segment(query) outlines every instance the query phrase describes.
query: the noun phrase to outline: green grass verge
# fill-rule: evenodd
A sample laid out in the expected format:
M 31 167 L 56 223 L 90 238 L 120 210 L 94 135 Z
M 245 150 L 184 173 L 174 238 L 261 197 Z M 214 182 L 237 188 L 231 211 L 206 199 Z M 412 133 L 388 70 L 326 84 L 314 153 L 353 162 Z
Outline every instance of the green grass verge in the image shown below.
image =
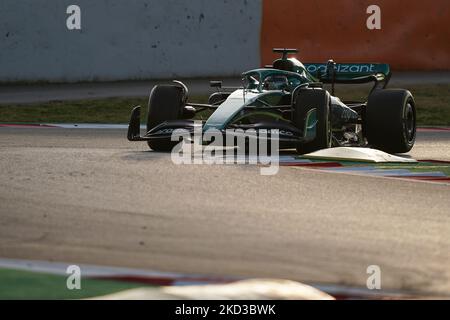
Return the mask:
M 58 101 L 42 103 L 22 105 L 0 105 L 0 122 L 7 123 L 126 123 L 129 121 L 130 112 L 133 106 L 139 105 L 143 106 L 142 119 L 145 120 L 145 111 L 147 103 L 147 98 L 109 98 L 105 99 L 72 101 Z M 446 126 L 450 125 L 450 85 L 416 85 L 408 87 L 415 97 L 417 108 L 417 121 L 419 125 L 437 125 Z M 340 97 L 344 100 L 364 100 L 368 92 L 367 86 L 337 86 L 336 95 Z M 190 98 L 190 101 L 204 103 L 208 100 L 206 96 L 195 96 Z M 200 119 L 206 119 L 209 113 L 207 111 L 196 116 Z
M 138 105 L 142 106 L 142 121 L 144 122 L 146 117 L 147 101 L 148 98 L 106 98 L 104 99 L 83 100 L 71 101 L 56 101 L 32 104 L 8 105 L 0 105 L 0 123 L 123 123 L 128 123 L 131 111 L 133 107 Z M 208 100 L 207 96 L 196 96 L 190 100 L 205 104 Z M 203 118 L 207 118 L 207 111 L 198 114 L 199 119 Z
M 450 177 L 450 164 L 446 163 L 430 162 L 406 163 L 376 163 L 372 162 L 352 161 L 329 160 L 311 159 L 315 162 L 338 162 L 343 165 L 343 168 L 348 167 L 372 167 L 375 169 L 386 170 L 405 169 L 410 171 L 419 173 L 426 172 L 440 172 L 444 173 L 448 177 Z M 301 156 L 297 156 L 297 158 L 301 159 Z
M 81 278 L 81 290 L 71 290 L 67 289 L 66 284 L 67 277 L 57 275 L 16 270 L 6 269 L 0 269 L 0 299 L 4 300 L 7 299 L 79 299 L 99 296 L 134 288 L 143 287 L 143 285 L 116 281 L 87 279 Z
M 450 177 L 450 164 L 446 164 L 432 163 L 422 162 L 424 163 L 410 164 L 386 164 L 382 165 L 378 164 L 374 166 L 377 169 L 381 169 L 385 170 L 394 169 L 406 169 L 412 171 L 410 172 L 415 172 L 419 173 L 424 172 L 441 172 Z
M 336 160 L 340 163 L 345 167 L 372 167 L 375 169 L 389 170 L 402 169 L 406 169 L 412 172 L 441 172 L 450 177 L 450 164 L 444 163 L 425 162 L 411 163 L 376 163 L 372 162 L 350 161 L 342 161 Z M 331 160 L 324 160 L 314 159 L 313 162 L 335 162 Z

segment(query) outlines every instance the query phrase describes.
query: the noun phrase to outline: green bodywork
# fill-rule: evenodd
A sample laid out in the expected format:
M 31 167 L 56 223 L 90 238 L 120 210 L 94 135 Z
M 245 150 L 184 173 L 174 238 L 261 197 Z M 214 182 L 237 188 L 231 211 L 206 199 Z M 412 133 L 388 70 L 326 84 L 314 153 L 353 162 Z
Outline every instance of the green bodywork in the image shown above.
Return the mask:
M 327 63 L 313 63 L 303 64 L 295 58 L 289 58 L 287 59 L 280 59 L 273 62 L 287 62 L 291 67 L 291 71 L 282 70 L 273 68 L 263 68 L 247 71 L 242 74 L 244 84 L 243 89 L 239 89 L 233 92 L 215 111 L 206 122 L 203 127 L 203 131 L 211 129 L 223 130 L 237 119 L 244 117 L 244 109 L 249 106 L 256 106 L 258 109 L 250 112 L 262 112 L 267 111 L 268 115 L 271 110 L 264 110 L 266 107 L 277 106 L 283 96 L 291 94 L 295 88 L 299 86 L 326 80 L 327 76 Z M 390 73 L 389 64 L 353 63 L 351 64 L 336 64 L 335 69 L 335 79 L 344 81 L 355 79 L 361 79 L 368 76 L 375 76 L 378 81 L 382 81 L 389 77 Z M 285 88 L 281 89 L 270 89 L 264 88 L 265 78 L 281 76 L 287 78 L 287 83 Z M 312 135 L 315 129 L 316 121 L 314 120 L 316 115 L 312 113 L 305 124 L 308 132 L 303 133 L 306 135 Z M 277 114 L 272 112 L 273 117 L 276 118 Z
M 203 127 L 203 132 L 211 129 L 224 130 L 245 107 L 250 106 L 259 105 L 258 112 L 264 111 L 265 106 L 271 106 L 278 105 L 283 95 L 287 95 L 292 90 L 299 85 L 315 81 L 306 71 L 301 73 L 272 69 L 261 69 L 263 68 L 249 71 L 242 74 L 244 80 L 248 80 L 243 89 L 239 89 L 233 92 L 215 111 L 207 120 Z M 282 75 L 287 77 L 289 84 L 286 90 L 267 90 L 263 88 L 264 79 L 268 77 Z
M 203 127 L 204 132 L 210 129 L 214 129 L 221 130 L 225 129 L 230 122 L 244 107 L 249 105 L 255 102 L 260 97 L 264 96 L 264 93 L 254 92 L 250 90 L 243 89 L 239 89 L 230 94 L 230 95 L 215 111 L 207 120 Z

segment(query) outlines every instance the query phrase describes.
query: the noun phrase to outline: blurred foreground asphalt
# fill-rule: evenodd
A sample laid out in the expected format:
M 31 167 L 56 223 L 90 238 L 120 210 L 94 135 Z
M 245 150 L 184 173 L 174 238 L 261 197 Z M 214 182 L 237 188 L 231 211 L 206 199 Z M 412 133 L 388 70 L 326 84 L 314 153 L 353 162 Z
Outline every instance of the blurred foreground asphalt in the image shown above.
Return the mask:
M 150 151 L 145 143 L 128 143 L 125 130 L 62 129 L 52 128 L 0 128 L 0 165 L 2 176 L 0 180 L 0 258 L 10 258 L 83 263 L 206 275 L 289 279 L 303 282 L 364 288 L 368 277 L 366 270 L 369 265 L 378 265 L 382 271 L 382 289 L 450 295 L 450 185 L 328 172 L 303 168 L 281 167 L 277 175 L 261 176 L 259 166 L 241 165 L 175 165 L 167 154 Z M 410 153 L 410 157 L 450 160 L 450 133 L 419 132 L 417 144 Z

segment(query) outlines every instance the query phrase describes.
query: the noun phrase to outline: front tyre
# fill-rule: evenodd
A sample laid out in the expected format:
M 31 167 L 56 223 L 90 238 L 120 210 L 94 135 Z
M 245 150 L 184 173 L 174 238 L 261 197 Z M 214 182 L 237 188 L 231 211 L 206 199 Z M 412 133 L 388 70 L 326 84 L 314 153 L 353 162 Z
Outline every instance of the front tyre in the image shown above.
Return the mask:
M 185 105 L 186 99 L 184 91 L 182 87 L 175 85 L 157 85 L 152 90 L 149 97 L 147 121 L 147 132 L 154 128 L 156 126 L 166 121 L 182 119 L 183 109 Z M 171 151 L 172 149 L 178 142 L 174 141 L 169 141 L 166 139 L 155 139 L 147 141 L 150 148 L 156 151 Z
M 409 91 L 401 89 L 381 89 L 375 91 L 369 96 L 365 116 L 365 134 L 369 144 L 375 148 L 391 153 L 404 153 L 410 151 L 415 143 L 416 133 L 416 115 L 415 102 L 413 96 Z
M 294 125 L 303 131 L 307 130 L 306 125 L 306 118 L 309 111 L 315 108 L 317 120 L 316 127 L 316 135 L 313 140 L 305 143 L 299 143 L 296 149 L 299 154 L 304 154 L 331 147 L 332 139 L 332 130 L 330 120 L 330 94 L 325 90 L 317 88 L 306 88 L 302 89 L 299 89 L 295 99 L 294 105 L 293 120 Z

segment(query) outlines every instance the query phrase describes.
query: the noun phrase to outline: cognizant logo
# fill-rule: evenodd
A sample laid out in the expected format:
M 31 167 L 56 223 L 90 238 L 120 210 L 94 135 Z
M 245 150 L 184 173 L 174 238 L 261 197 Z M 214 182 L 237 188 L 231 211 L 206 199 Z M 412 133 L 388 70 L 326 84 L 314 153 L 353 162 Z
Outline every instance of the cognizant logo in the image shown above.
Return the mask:
M 375 64 L 336 64 L 336 72 L 341 73 L 371 73 L 375 72 L 374 67 L 375 69 Z M 319 72 L 317 71 L 325 73 L 327 70 L 327 65 L 325 64 L 311 64 L 306 66 L 307 71 L 313 74 Z

